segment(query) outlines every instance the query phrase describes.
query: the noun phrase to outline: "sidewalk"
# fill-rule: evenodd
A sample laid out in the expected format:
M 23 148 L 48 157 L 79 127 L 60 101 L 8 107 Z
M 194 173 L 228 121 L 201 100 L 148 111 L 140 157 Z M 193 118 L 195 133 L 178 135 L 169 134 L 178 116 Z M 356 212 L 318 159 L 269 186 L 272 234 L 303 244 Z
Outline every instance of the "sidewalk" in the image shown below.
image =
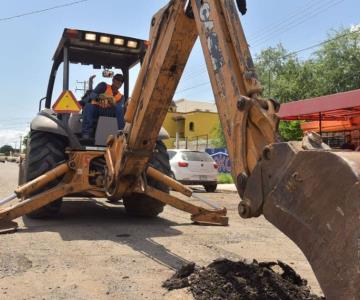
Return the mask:
M 220 191 L 228 192 L 232 192 L 237 193 L 237 190 L 235 184 L 218 184 L 217 186 L 217 190 L 215 191 L 222 192 Z

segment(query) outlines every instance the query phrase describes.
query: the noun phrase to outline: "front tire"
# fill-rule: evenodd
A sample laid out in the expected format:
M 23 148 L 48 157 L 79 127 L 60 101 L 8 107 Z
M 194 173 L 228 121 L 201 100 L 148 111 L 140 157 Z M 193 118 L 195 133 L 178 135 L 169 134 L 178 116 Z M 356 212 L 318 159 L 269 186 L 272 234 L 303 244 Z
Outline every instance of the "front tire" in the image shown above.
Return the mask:
M 18 180 L 18 184 L 19 186 L 24 184 L 25 183 L 26 183 L 25 177 L 26 169 L 26 158 L 24 158 L 19 164 L 19 169 Z
M 131 215 L 143 217 L 155 217 L 163 211 L 164 205 L 163 203 L 153 198 L 143 194 L 134 193 L 129 196 L 125 196 L 123 199 L 123 203 L 125 207 L 127 213 Z M 162 141 L 157 141 L 154 154 L 150 160 L 150 165 L 156 169 L 169 176 L 170 176 L 171 172 L 168 153 L 167 152 L 166 147 Z M 164 192 L 169 193 L 169 187 L 155 180 L 150 177 L 147 177 L 147 181 L 149 185 L 155 188 Z
M 36 131 L 31 131 L 29 139 L 29 143 L 26 160 L 25 167 L 23 170 L 24 174 L 20 180 L 24 178 L 26 182 L 30 181 L 56 167 L 58 164 L 66 159 L 65 149 L 67 145 L 67 139 L 62 136 L 46 132 Z M 62 197 L 26 215 L 27 217 L 37 219 L 41 218 L 52 217 L 58 214 L 62 205 Z M 59 179 L 48 184 L 35 194 L 49 189 L 58 184 L 60 180 Z

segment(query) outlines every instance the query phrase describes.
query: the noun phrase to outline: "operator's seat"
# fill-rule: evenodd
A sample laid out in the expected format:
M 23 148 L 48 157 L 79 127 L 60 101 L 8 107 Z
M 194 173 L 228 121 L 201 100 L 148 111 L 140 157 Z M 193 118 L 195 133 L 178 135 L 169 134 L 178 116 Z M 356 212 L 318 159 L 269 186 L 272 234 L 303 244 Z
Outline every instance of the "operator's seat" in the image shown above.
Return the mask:
M 81 134 L 82 124 L 82 114 L 80 113 L 71 113 L 69 118 L 68 125 L 71 130 L 74 134 L 79 135 Z
M 113 135 L 118 132 L 118 128 L 117 119 L 114 117 L 110 117 L 100 116 L 98 119 L 95 132 L 95 145 L 100 146 L 106 146 L 106 142 L 109 135 Z M 75 134 L 80 137 L 82 129 L 82 113 L 72 113 L 69 118 L 68 124 L 70 129 Z

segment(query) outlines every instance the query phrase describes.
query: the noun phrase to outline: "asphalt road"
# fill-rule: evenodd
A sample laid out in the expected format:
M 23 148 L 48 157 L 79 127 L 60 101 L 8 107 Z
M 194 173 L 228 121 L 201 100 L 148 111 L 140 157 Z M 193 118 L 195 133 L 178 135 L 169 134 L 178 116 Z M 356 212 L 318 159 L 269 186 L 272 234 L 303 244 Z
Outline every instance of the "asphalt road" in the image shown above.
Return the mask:
M 193 299 L 186 290 L 178 290 L 169 293 L 161 287 L 162 282 L 173 274 L 174 270 L 186 263 L 193 261 L 200 265 L 207 265 L 216 258 L 223 257 L 235 260 L 242 259 L 265 261 L 279 259 L 291 265 L 302 277 L 307 278 L 314 292 L 320 293 L 319 286 L 309 265 L 300 250 L 287 238 L 263 218 L 244 220 L 237 216 L 238 195 L 234 193 L 215 193 L 211 194 L 202 192 L 203 196 L 227 207 L 230 219 L 230 227 L 198 226 L 191 224 L 189 215 L 169 207 L 159 217 L 151 220 L 131 217 L 125 214 L 122 205 L 111 205 L 100 200 L 66 199 L 62 212 L 56 219 L 35 221 L 24 218 L 17 219 L 19 230 L 15 234 L 0 235 L 0 299 L 172 299 Z M 13 163 L 0 164 L 0 198 L 10 194 L 17 185 L 17 165 Z
M 6 162 L 4 163 L 0 163 L 0 199 L 12 193 L 13 191 L 17 186 L 18 174 L 18 164 L 14 163 Z

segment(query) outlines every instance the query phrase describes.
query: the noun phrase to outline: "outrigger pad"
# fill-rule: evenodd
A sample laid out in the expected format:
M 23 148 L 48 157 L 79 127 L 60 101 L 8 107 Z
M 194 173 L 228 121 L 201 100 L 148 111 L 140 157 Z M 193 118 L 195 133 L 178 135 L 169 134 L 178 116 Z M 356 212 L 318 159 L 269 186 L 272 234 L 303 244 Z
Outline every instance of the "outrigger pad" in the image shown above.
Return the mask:
M 17 231 L 18 227 L 18 223 L 11 221 L 0 221 L 0 234 L 6 234 L 15 233 Z

